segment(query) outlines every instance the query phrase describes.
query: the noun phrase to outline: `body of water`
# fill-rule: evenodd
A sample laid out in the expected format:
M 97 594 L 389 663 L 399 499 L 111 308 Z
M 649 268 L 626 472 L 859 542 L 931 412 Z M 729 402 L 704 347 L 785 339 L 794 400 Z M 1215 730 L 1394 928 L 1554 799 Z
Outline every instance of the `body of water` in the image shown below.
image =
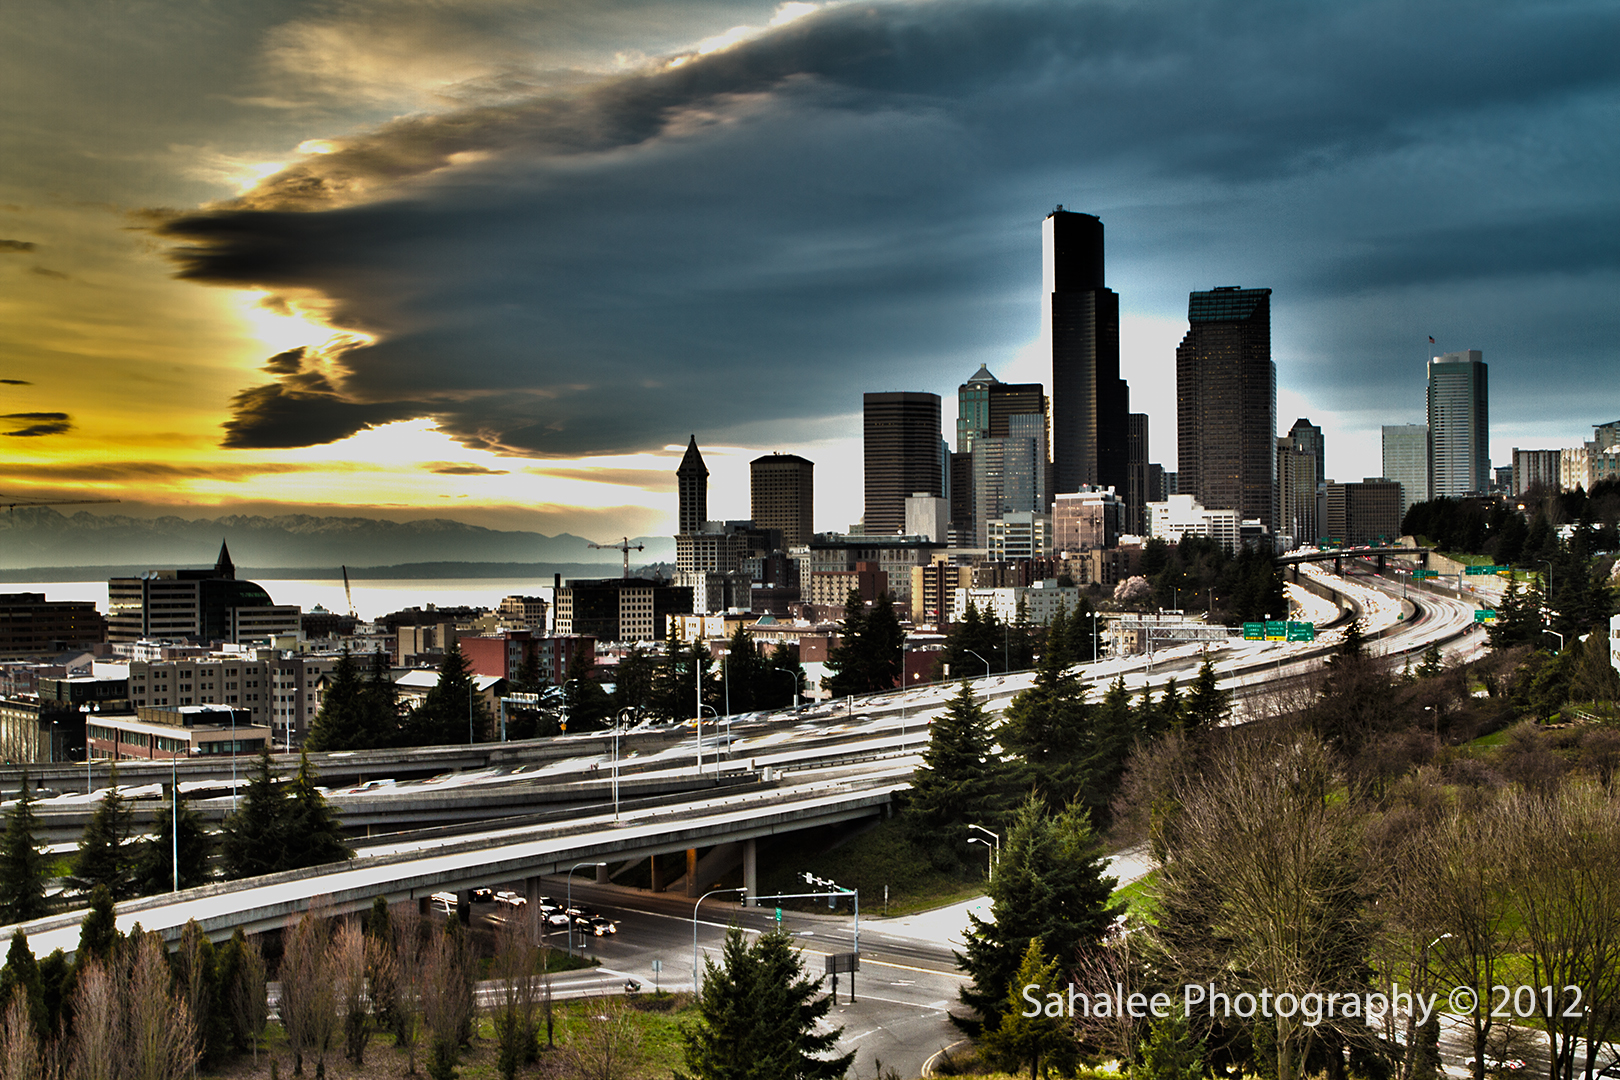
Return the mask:
M 475 606 L 493 608 L 507 595 L 543 596 L 550 605 L 554 597 L 550 577 L 543 579 L 448 578 L 444 579 L 378 579 L 351 582 L 355 613 L 367 621 L 411 607 Z M 277 604 L 295 604 L 307 613 L 318 605 L 334 613 L 348 612 L 343 583 L 340 579 L 262 579 L 258 582 Z M 106 580 L 41 583 L 0 583 L 0 592 L 43 592 L 49 601 L 92 601 L 104 615 L 108 610 L 108 588 Z

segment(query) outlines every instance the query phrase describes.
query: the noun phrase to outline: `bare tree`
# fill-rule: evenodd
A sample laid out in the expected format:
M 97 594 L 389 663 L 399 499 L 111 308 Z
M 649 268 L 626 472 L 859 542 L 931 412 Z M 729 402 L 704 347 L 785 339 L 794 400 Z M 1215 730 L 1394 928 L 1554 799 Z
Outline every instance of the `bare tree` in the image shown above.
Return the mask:
M 1550 798 L 1517 791 L 1507 797 L 1504 809 L 1518 825 L 1517 840 L 1508 847 L 1508 900 L 1521 928 L 1523 954 L 1528 960 L 1535 994 L 1506 1003 L 1516 1015 L 1534 1014 L 1547 1032 L 1551 1051 L 1550 1080 L 1572 1080 L 1579 1041 L 1585 1040 L 1587 1051 L 1581 1070 L 1591 1080 L 1597 1048 L 1614 1034 L 1617 1019 L 1612 1005 L 1620 991 L 1620 816 L 1616 801 L 1596 783 L 1574 778 L 1566 780 Z M 1575 1000 L 1576 987 L 1583 1000 Z
M 471 972 L 472 958 L 466 935 L 455 932 L 460 927 L 453 923 L 445 931 L 433 933 L 424 950 L 422 966 L 421 1002 L 422 1022 L 428 1043 L 428 1071 L 433 1080 L 452 1080 L 465 1034 L 473 1012 L 472 996 L 467 992 Z
M 44 1080 L 46 1074 L 44 1065 L 45 1051 L 36 1032 L 25 995 L 20 991 L 12 993 L 3 1015 L 3 1033 L 0 1037 L 0 1076 L 8 1080 Z
M 423 980 L 424 947 L 422 938 L 423 922 L 416 904 L 411 903 L 400 906 L 390 919 L 394 937 L 394 955 L 396 998 L 392 1010 L 396 1045 L 405 1047 L 408 1055 L 408 1073 L 414 1075 L 416 1071 L 416 1050 L 421 1036 L 424 987 Z
M 325 1052 L 331 1046 L 337 1025 L 337 999 L 329 959 L 330 933 L 323 909 L 312 903 L 310 909 L 288 929 L 281 973 L 280 1015 L 294 1058 L 294 1075 L 302 1075 L 304 1056 L 313 1054 L 323 1066 Z
M 73 1080 L 118 1080 L 124 1075 L 126 1002 L 113 974 L 101 960 L 92 957 L 79 971 L 73 1000 L 75 1021 L 68 1059 L 68 1076 Z
M 185 1002 L 193 1023 L 195 1053 L 200 1061 L 208 1053 L 207 1034 L 210 1024 L 210 1013 L 216 997 L 214 990 L 214 951 L 195 919 L 191 919 L 183 927 L 174 961 L 176 988 Z
M 245 938 L 234 984 L 224 989 L 229 996 L 229 1005 L 238 1031 L 246 1035 L 251 1045 L 255 1067 L 259 1045 L 268 1023 L 268 1000 L 267 967 L 260 944 L 256 938 Z
M 1077 1010 L 1071 1021 L 1078 1041 L 1126 1065 L 1137 1060 L 1140 1040 L 1145 1025 L 1122 1010 L 1092 1010 L 1089 1006 L 1091 1001 L 1112 998 L 1121 992 L 1127 996 L 1141 990 L 1144 959 L 1134 939 L 1138 935 L 1133 929 L 1111 934 L 1101 945 L 1081 950 L 1070 972 L 1070 983 L 1078 993 L 1085 995 L 1086 1008 Z
M 538 1055 L 537 1015 L 542 991 L 539 984 L 541 952 L 529 943 L 527 931 L 516 919 L 509 919 L 501 925 L 498 935 L 492 975 L 499 985 L 497 996 L 491 1010 L 498 1046 L 498 1068 L 504 1080 L 512 1080 L 519 1066 L 532 1062 Z
M 357 921 L 350 919 L 340 926 L 331 945 L 328 966 L 334 982 L 336 1005 L 341 1018 L 345 1056 L 357 1067 L 364 1064 L 364 1051 L 374 1029 L 374 1022 L 367 987 L 368 970 L 367 937 Z
M 571 1074 L 579 1080 L 628 1080 L 638 1074 L 646 1056 L 640 1026 L 636 1023 L 630 1006 L 620 997 L 592 999 L 590 1010 L 580 1025 L 573 1029 L 565 1050 Z
M 135 959 L 129 985 L 126 1071 L 123 1075 L 131 1080 L 180 1080 L 192 1070 L 197 1061 L 194 1024 L 185 1001 L 171 993 L 171 977 L 163 943 L 155 932 L 141 935 L 135 946 Z

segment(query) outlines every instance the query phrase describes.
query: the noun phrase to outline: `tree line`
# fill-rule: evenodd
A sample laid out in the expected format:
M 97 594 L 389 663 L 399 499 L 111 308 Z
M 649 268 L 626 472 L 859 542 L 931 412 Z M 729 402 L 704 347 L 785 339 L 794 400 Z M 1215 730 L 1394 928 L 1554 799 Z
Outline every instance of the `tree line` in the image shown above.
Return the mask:
M 150 833 L 136 836 L 132 803 L 119 792 L 116 767 L 61 877 L 65 895 L 88 898 L 103 889 L 113 902 L 202 885 L 218 875 L 233 880 L 343 861 L 353 856 L 337 818 L 315 783 L 316 774 L 305 757 L 289 781 L 276 776 L 265 748 L 237 809 L 226 817 L 217 836 L 209 832 L 200 815 L 173 788 L 159 806 Z M 53 910 L 46 887 L 58 874 L 37 839 L 40 825 L 25 769 L 19 794 L 6 811 L 4 832 L 0 836 L 0 923 L 16 924 L 44 917 Z

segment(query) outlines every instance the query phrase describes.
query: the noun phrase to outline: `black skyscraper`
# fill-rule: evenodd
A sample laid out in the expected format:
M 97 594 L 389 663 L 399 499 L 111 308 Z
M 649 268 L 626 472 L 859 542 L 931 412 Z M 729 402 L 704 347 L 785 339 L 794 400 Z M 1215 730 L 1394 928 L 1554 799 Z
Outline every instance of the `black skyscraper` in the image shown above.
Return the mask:
M 865 531 L 868 535 L 894 535 L 902 532 L 905 525 L 905 499 L 912 494 L 923 493 L 937 497 L 943 496 L 942 479 L 941 400 L 938 394 L 917 392 L 865 393 L 864 397 Z
M 1259 519 L 1268 531 L 1276 530 L 1276 374 L 1270 351 L 1269 289 L 1225 287 L 1189 295 L 1189 329 L 1177 351 L 1178 449 L 1178 492 L 1195 496 L 1206 509 L 1237 509 L 1242 519 Z
M 1043 223 L 1043 314 L 1052 349 L 1052 446 L 1055 492 L 1075 492 L 1084 484 L 1114 486 L 1122 495 L 1127 489 L 1127 440 L 1128 388 L 1119 373 L 1119 297 L 1104 286 L 1103 225 L 1095 216 L 1064 211 L 1060 206 Z

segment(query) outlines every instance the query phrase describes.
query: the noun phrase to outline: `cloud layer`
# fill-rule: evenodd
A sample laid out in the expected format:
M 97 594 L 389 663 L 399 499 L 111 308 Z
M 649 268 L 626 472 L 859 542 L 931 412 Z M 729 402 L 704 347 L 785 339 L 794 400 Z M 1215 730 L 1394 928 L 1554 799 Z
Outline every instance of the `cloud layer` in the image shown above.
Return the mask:
M 998 371 L 1037 332 L 1040 218 L 1056 203 L 1102 215 L 1109 231 L 1109 277 L 1128 313 L 1177 318 L 1189 290 L 1234 283 L 1272 286 L 1281 381 L 1350 413 L 1365 407 L 1399 423 L 1421 408 L 1422 342 L 1485 349 L 1495 385 L 1493 422 L 1574 406 L 1612 363 L 1620 257 L 1615 128 L 1620 9 L 1604 3 L 1485 7 L 1438 2 L 1301 5 L 1272 0 L 1156 3 L 926 1 L 830 7 L 727 48 L 621 74 L 510 86 L 477 104 L 410 115 L 356 136 L 333 139 L 232 203 L 161 224 L 186 279 L 328 298 L 331 323 L 366 339 L 308 345 L 267 359 L 268 379 L 236 393 L 223 444 L 242 449 L 320 445 L 389 421 L 429 417 L 466 447 L 550 459 L 637 451 L 775 426 L 790 437 L 823 417 L 857 411 L 862 390 L 952 388 L 984 361 Z M 286 31 L 277 48 L 313 57 L 342 37 Z

